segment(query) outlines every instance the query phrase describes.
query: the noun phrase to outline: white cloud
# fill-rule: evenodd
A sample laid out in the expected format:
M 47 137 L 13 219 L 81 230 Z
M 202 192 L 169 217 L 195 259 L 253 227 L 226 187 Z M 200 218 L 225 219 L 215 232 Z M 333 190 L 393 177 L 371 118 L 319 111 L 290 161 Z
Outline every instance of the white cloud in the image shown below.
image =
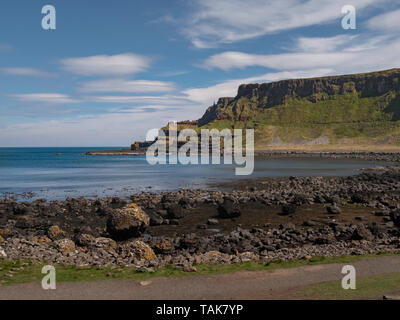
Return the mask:
M 174 83 L 170 82 L 155 81 L 145 80 L 132 80 L 134 81 L 119 79 L 108 79 L 106 80 L 100 80 L 85 82 L 80 89 L 80 91 L 89 92 L 110 92 L 133 93 L 162 92 L 166 92 L 171 91 L 175 89 Z
M 8 75 L 19 76 L 30 76 L 47 77 L 52 76 L 52 74 L 47 72 L 32 68 L 16 67 L 8 67 L 6 68 L 2 68 L 1 67 L 0 72 Z
M 109 56 L 107 55 L 101 55 L 76 58 L 69 58 L 61 60 L 61 63 L 64 69 L 72 73 L 85 76 L 89 76 L 98 75 L 102 76 L 109 75 L 127 75 L 145 71 L 150 65 L 151 60 L 147 57 L 130 53 L 123 54 Z
M 376 30 L 387 31 L 391 32 L 400 30 L 400 9 L 398 10 L 382 14 L 374 17 L 367 21 L 367 26 L 371 29 Z
M 229 70 L 237 68 L 241 69 L 252 66 L 260 66 L 273 69 L 286 70 L 294 70 L 302 68 L 312 68 L 331 67 L 350 60 L 354 54 L 346 52 L 332 53 L 288 53 L 271 55 L 249 54 L 241 52 L 225 52 L 210 57 L 204 62 L 203 66 L 210 69 L 217 68 L 224 70 Z
M 207 0 L 195 0 L 194 12 L 186 18 L 182 32 L 190 39 L 193 45 L 199 48 L 205 48 L 257 37 L 264 35 L 297 28 L 330 23 L 336 20 L 340 28 L 342 14 L 341 7 L 349 4 L 349 0 L 278 0 L 227 0 L 223 1 Z M 355 6 L 358 14 L 364 8 L 380 5 L 389 2 L 385 0 L 352 0 L 351 5 Z
M 165 125 L 170 121 L 185 119 L 192 119 L 193 109 L 183 107 L 178 109 L 159 108 L 155 116 L 155 112 L 148 112 L 144 109 L 139 111 L 132 110 L 125 112 L 113 112 L 104 114 L 47 121 L 21 123 L 17 124 L 10 124 L 4 127 L 0 127 L 0 146 L 100 146 L 124 146 L 129 147 L 132 142 L 145 139 L 147 131 L 155 128 L 159 128 Z
M 179 105 L 186 104 L 190 103 L 185 96 L 179 96 L 165 95 L 163 96 L 98 96 L 86 97 L 87 101 L 103 103 L 129 104 L 136 104 L 147 105 L 151 104 L 166 105 Z
M 305 52 L 286 53 L 269 55 L 249 54 L 241 52 L 226 52 L 209 57 L 203 64 L 204 67 L 209 69 L 218 68 L 224 70 L 230 70 L 236 68 L 244 68 L 254 66 L 259 66 L 276 70 L 300 70 L 326 68 L 330 68 L 339 73 L 366 72 L 392 68 L 400 66 L 400 38 L 396 38 L 378 45 L 371 45 L 373 41 L 369 42 L 369 46 L 362 48 L 362 43 L 357 42 L 355 43 L 351 42 L 350 45 L 337 52 L 319 52 L 315 53 Z M 382 43 L 382 37 L 378 40 Z
M 168 71 L 159 73 L 158 76 L 163 77 L 173 77 L 183 75 L 189 73 L 189 71 L 181 70 L 183 71 Z
M 339 35 L 332 37 L 301 37 L 297 39 L 296 46 L 293 51 L 308 52 L 329 52 L 334 51 L 341 47 L 342 45 L 347 44 L 352 41 L 356 38 L 356 36 L 344 35 Z
M 129 146 L 133 141 L 136 136 L 141 134 L 147 130 L 146 117 L 151 117 L 151 115 L 125 114 L 113 113 L 95 116 L 57 120 L 22 123 L 14 125 L 9 125 L 4 128 L 0 128 L 0 141 L 3 146 L 97 146 L 119 146 L 124 145 Z
M 9 96 L 23 102 L 35 102 L 37 103 L 56 104 L 77 103 L 80 100 L 71 99 L 68 95 L 56 93 L 35 93 L 33 94 L 17 94 L 7 95 Z

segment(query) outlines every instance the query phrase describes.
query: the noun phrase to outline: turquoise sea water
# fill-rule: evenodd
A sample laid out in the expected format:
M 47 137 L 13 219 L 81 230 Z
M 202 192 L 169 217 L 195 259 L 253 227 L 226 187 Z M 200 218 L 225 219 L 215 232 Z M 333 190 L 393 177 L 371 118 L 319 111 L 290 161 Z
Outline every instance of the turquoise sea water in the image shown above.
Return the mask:
M 234 165 L 158 165 L 152 166 L 147 163 L 144 155 L 138 156 L 87 156 L 82 154 L 88 151 L 107 149 L 122 149 L 120 148 L 0 148 L 0 195 L 18 194 L 20 198 L 24 198 L 21 194 L 27 192 L 34 192 L 34 198 L 63 199 L 67 197 L 88 196 L 125 196 L 142 191 L 152 191 L 175 190 L 182 188 L 205 188 L 210 183 L 253 177 L 308 176 L 335 176 L 356 174 L 360 168 L 371 167 L 377 165 L 383 165 L 387 163 L 348 159 L 327 159 L 309 158 L 299 159 L 291 158 L 274 159 L 256 158 L 254 173 L 250 176 L 235 176 Z

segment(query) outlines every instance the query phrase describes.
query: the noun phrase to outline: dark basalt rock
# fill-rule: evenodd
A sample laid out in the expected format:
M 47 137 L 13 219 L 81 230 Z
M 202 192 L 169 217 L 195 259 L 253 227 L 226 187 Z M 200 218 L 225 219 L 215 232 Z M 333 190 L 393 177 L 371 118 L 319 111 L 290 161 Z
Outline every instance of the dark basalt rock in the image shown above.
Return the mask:
M 400 210 L 395 210 L 397 211 L 393 211 L 390 213 L 390 217 L 394 224 L 395 225 L 399 227 L 400 227 Z
M 219 217 L 224 219 L 231 218 L 239 217 L 241 215 L 241 211 L 237 203 L 230 199 L 224 199 L 223 203 L 218 206 L 218 209 Z
M 174 219 L 181 219 L 185 217 L 185 213 L 183 208 L 179 205 L 170 205 L 167 210 L 169 218 Z
M 372 233 L 362 224 L 358 224 L 354 231 L 352 236 L 352 240 L 371 240 L 373 237 Z
M 340 208 L 336 205 L 330 205 L 332 206 L 328 206 L 326 207 L 327 213 L 332 214 L 340 214 L 342 212 Z
M 30 205 L 20 204 L 15 204 L 13 211 L 15 215 L 28 215 L 32 213 L 32 208 L 28 206 Z
M 292 203 L 296 205 L 300 205 L 304 204 L 308 202 L 308 197 L 304 194 L 295 194 L 293 198 Z
M 294 214 L 295 213 L 297 209 L 297 205 L 295 204 L 286 204 L 282 205 L 281 209 L 281 213 L 284 215 Z
M 154 226 L 161 225 L 163 224 L 164 220 L 161 216 L 156 213 L 149 213 L 150 221 L 150 226 Z
M 370 200 L 370 195 L 368 194 L 357 193 L 352 195 L 351 200 L 354 203 L 359 203 L 363 204 L 364 203 L 368 203 Z

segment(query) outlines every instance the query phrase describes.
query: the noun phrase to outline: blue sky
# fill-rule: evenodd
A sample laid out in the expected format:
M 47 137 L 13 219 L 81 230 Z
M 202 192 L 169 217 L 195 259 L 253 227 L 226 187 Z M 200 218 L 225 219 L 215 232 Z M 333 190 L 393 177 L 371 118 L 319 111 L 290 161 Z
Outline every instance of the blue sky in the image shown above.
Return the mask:
M 144 139 L 147 131 L 161 126 L 172 120 L 198 119 L 211 104 L 221 96 L 235 96 L 238 86 L 242 83 L 274 81 L 284 79 L 381 70 L 400 66 L 400 2 L 391 0 L 218 0 L 163 0 L 155 1 L 113 0 L 51 0 L 47 1 L 27 0 L 2 0 L 0 6 L 0 146 L 127 146 L 135 140 Z M 344 15 L 341 10 L 344 5 L 352 5 L 356 8 L 357 30 L 342 29 L 341 21 Z M 56 30 L 42 30 L 42 7 L 49 4 L 56 8 Z

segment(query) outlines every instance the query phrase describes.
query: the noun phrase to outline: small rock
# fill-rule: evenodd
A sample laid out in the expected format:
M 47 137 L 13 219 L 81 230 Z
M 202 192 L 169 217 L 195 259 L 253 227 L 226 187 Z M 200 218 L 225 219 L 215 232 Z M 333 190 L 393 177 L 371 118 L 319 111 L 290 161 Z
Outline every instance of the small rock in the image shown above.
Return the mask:
M 52 242 L 52 240 L 46 236 L 34 236 L 32 239 L 32 241 L 42 244 L 48 244 Z
M 197 272 L 197 268 L 190 264 L 186 264 L 184 267 L 184 272 Z
M 207 224 L 210 225 L 218 225 L 219 223 L 218 219 L 208 219 Z
M 70 253 L 75 251 L 75 244 L 72 240 L 68 239 L 60 239 L 62 240 L 57 240 L 55 243 L 56 248 L 61 252 L 65 254 L 66 253 Z
M 172 249 L 172 245 L 170 241 L 168 240 L 159 240 L 151 245 L 152 248 L 156 253 L 163 254 L 170 252 Z
M 393 295 L 384 295 L 383 298 L 383 300 L 400 300 L 400 295 L 395 296 Z
M 153 273 L 156 271 L 152 268 L 151 268 L 140 266 L 142 267 L 138 267 L 136 270 L 136 271 L 144 273 Z
M 317 223 L 316 222 L 311 220 L 308 220 L 303 222 L 303 226 L 316 226 Z
M 117 243 L 112 239 L 111 238 L 99 237 L 94 240 L 94 245 L 96 248 L 100 248 L 108 250 L 115 250 L 117 247 Z
M 50 239 L 54 241 L 57 240 L 59 240 L 65 238 L 66 234 L 64 230 L 62 230 L 59 226 L 53 225 L 55 226 L 52 226 L 48 229 L 47 234 Z
M 294 214 L 296 212 L 297 206 L 296 204 L 284 204 L 281 208 L 281 213 L 285 215 L 292 214 Z
M 395 225 L 399 227 L 400 227 L 400 212 L 398 209 L 397 211 L 393 211 L 390 213 L 390 217 L 394 224 Z
M 76 240 L 78 245 L 82 246 L 89 247 L 93 246 L 95 243 L 95 237 L 89 234 L 82 234 L 78 236 Z
M 155 213 L 151 213 L 153 214 L 150 214 L 150 224 L 151 226 L 155 226 L 162 225 L 164 221 L 164 219 L 159 215 Z
M 7 238 L 10 234 L 11 236 L 11 230 L 10 230 L 7 228 L 3 228 L 1 229 L 0 230 L 0 236 L 1 236 L 5 238 Z
M 336 205 L 330 205 L 332 206 L 327 206 L 326 209 L 329 214 L 340 214 L 342 212 L 340 208 Z

